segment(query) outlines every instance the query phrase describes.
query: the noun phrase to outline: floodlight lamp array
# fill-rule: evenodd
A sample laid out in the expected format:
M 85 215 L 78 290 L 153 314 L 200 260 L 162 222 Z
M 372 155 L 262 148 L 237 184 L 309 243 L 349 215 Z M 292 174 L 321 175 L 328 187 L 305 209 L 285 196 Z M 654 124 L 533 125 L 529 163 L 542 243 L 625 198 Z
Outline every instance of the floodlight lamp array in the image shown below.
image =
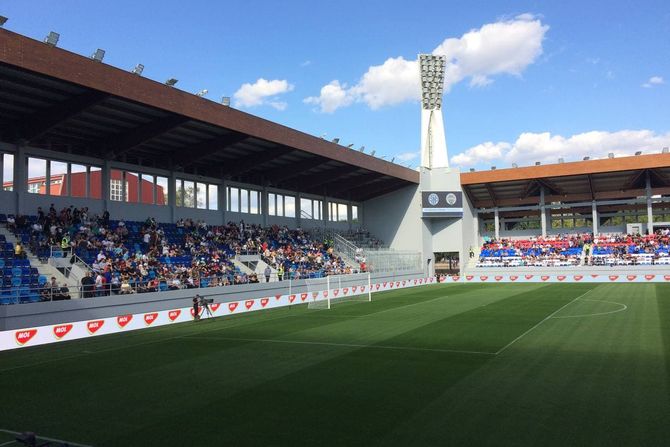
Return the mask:
M 441 106 L 443 92 L 444 74 L 446 63 L 446 56 L 423 54 L 419 56 L 422 93 L 422 108 L 429 110 L 439 110 Z

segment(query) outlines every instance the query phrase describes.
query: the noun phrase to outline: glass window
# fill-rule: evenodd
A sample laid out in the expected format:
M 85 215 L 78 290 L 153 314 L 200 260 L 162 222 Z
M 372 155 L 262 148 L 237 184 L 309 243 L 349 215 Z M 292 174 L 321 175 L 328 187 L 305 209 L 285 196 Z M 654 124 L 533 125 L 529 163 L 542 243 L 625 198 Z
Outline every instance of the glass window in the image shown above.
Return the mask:
M 46 170 L 47 162 L 46 160 L 29 157 L 28 162 L 27 190 L 29 193 L 44 194 L 46 193 Z
M 239 190 L 238 188 L 230 187 L 229 190 L 229 201 L 228 199 L 229 207 L 229 211 L 234 212 L 239 212 Z
M 268 196 L 268 215 L 276 215 L 276 195 L 273 193 L 269 193 Z
M 294 218 L 295 216 L 295 197 L 291 196 L 284 196 L 284 216 Z
M 138 203 L 139 199 L 140 179 L 138 173 L 130 172 L 125 172 L 126 196 L 126 201 L 130 203 Z
M 259 191 L 252 191 L 254 190 L 250 191 L 250 213 L 255 214 L 260 214 L 259 209 L 260 211 L 259 200 L 259 195 L 260 195 Z
M 196 207 L 200 209 L 207 209 L 207 189 L 206 184 L 198 182 L 196 185 Z
M 52 195 L 61 196 L 67 196 L 66 184 L 66 180 L 68 164 L 69 163 L 51 160 L 49 161 L 50 169 L 50 184 L 48 189 L 48 193 Z
M 243 213 L 248 213 L 249 211 L 249 191 L 245 189 L 240 189 L 240 212 Z
M 192 181 L 183 180 L 183 185 L 184 194 L 183 203 L 183 207 L 195 208 L 195 197 L 196 193 L 195 188 L 195 183 Z
M 113 201 L 123 201 L 127 200 L 128 187 L 126 187 L 126 195 L 124 199 L 123 194 L 123 190 L 122 186 L 123 176 L 123 172 L 119 170 L 113 169 L 110 172 L 110 195 L 109 199 Z
M 168 178 L 164 177 L 157 176 L 155 185 L 156 191 L 156 205 L 168 205 Z
M 154 204 L 154 176 L 146 174 L 141 174 L 140 178 L 141 182 L 141 194 L 140 203 L 147 204 Z
M 210 184 L 208 186 L 208 208 L 211 210 L 218 210 L 218 185 Z
M 276 194 L 276 215 L 279 216 L 283 216 L 284 214 L 284 196 L 279 194 Z
M 300 214 L 301 218 L 306 219 L 314 219 L 313 209 L 312 211 L 313 202 L 311 199 L 301 198 L 300 201 Z
M 358 206 L 352 205 L 351 209 L 352 213 L 352 223 L 358 223 Z
M 70 164 L 70 173 L 65 182 L 70 184 L 70 195 L 73 197 L 79 197 L 83 198 L 87 196 L 87 171 L 86 166 L 79 164 Z M 99 183 L 100 176 L 98 172 L 97 177 Z M 91 196 L 93 192 L 93 188 L 90 189 Z M 98 195 L 99 193 L 99 184 L 98 182 Z M 92 172 L 90 177 L 93 177 Z
M 176 195 L 176 206 L 183 206 L 184 200 L 183 185 L 183 181 L 180 179 L 176 179 L 175 183 Z
M 6 153 L 3 156 L 3 190 L 12 192 L 13 188 L 14 155 Z

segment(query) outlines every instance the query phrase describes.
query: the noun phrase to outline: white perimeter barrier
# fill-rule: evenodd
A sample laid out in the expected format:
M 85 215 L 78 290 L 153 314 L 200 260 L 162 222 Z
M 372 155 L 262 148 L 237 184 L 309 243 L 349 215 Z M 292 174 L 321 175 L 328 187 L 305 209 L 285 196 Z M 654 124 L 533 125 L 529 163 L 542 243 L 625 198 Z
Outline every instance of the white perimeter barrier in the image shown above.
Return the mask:
M 88 321 L 82 321 L 0 332 L 0 351 L 12 349 L 91 337 L 192 321 L 194 317 L 192 306 L 177 309 L 137 314 L 129 314 Z M 346 287 L 316 292 L 285 295 L 210 304 L 213 316 L 218 317 L 306 303 L 313 301 L 326 300 L 331 293 L 331 298 L 343 295 L 356 295 L 368 293 L 367 285 Z M 438 282 L 435 276 L 408 280 L 375 283 L 371 285 L 372 293 L 425 285 Z
M 617 273 L 615 274 L 573 274 L 560 275 L 524 274 L 486 275 L 482 274 L 474 275 L 453 276 L 448 278 L 445 282 L 487 283 L 505 282 L 532 283 L 552 282 L 575 283 L 585 282 L 594 283 L 632 283 L 665 282 L 670 283 L 670 274 L 660 274 L 656 273 L 626 274 Z

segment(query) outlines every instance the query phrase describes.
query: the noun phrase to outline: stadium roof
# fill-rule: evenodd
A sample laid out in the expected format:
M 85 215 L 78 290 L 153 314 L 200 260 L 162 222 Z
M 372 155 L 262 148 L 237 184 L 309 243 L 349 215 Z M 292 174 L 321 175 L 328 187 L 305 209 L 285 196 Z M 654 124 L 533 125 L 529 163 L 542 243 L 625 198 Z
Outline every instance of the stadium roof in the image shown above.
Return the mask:
M 0 28 L 0 140 L 7 142 L 20 142 L 37 147 L 207 176 L 352 200 L 366 200 L 420 181 L 418 172 L 266 120 L 91 59 Z
M 461 173 L 461 183 L 465 192 L 477 208 L 502 206 L 535 205 L 540 203 L 540 188 L 545 187 L 545 203 L 558 202 L 580 202 L 593 200 L 620 199 L 634 198 L 645 195 L 646 179 L 648 174 L 650 180 L 653 194 L 670 194 L 670 154 L 665 153 L 555 164 L 465 173 Z

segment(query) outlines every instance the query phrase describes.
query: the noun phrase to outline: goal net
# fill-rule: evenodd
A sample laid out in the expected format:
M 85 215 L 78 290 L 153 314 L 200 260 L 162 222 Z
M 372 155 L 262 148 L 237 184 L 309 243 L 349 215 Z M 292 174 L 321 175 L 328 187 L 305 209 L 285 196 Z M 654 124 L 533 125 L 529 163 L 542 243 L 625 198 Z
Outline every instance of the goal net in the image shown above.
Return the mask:
M 371 301 L 371 279 L 369 273 L 360 273 L 360 274 L 328 276 L 324 278 L 312 279 L 306 279 L 307 288 L 310 293 L 309 309 L 329 309 L 337 303 L 360 301 Z

